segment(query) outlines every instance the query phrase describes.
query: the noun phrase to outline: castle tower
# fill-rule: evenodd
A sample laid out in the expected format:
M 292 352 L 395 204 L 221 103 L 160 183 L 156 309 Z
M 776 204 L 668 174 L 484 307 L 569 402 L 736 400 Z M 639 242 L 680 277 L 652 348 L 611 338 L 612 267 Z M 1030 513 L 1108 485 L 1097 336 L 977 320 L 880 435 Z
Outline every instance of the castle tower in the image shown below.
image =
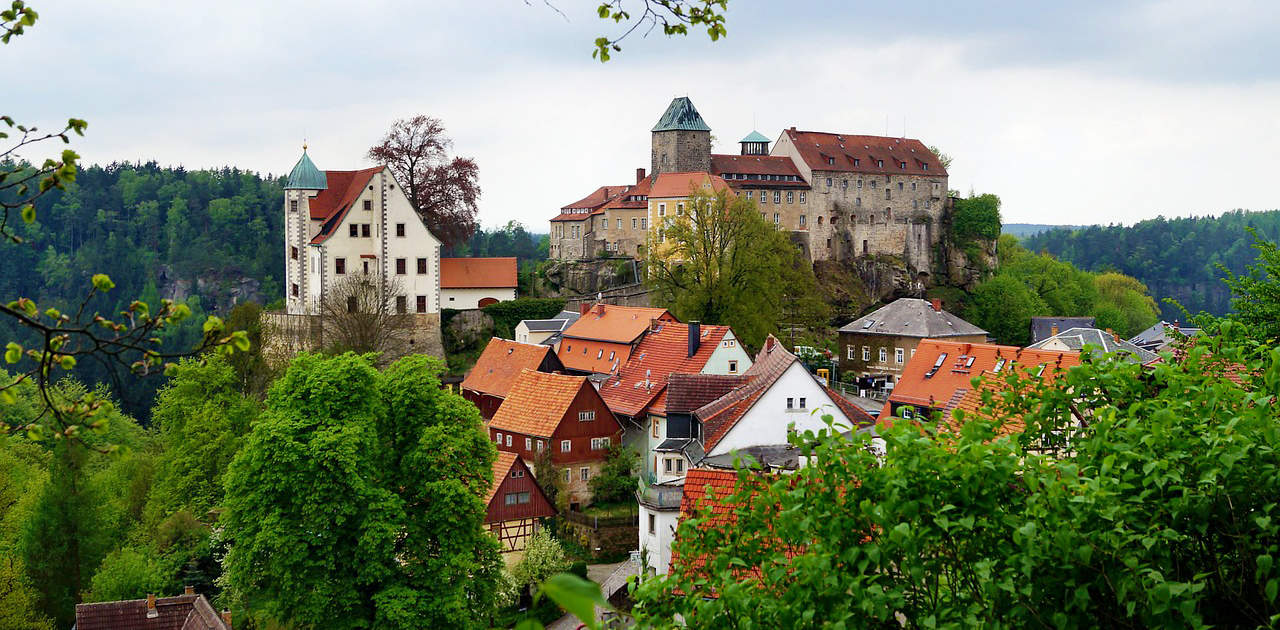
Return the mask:
M 302 156 L 290 172 L 285 187 L 284 217 L 285 241 L 285 294 L 286 312 L 290 314 L 301 314 L 309 311 L 315 300 L 313 293 L 319 287 L 311 287 L 309 258 L 316 255 L 308 246 L 314 232 L 310 215 L 309 200 L 327 188 L 327 178 L 324 172 L 319 170 L 309 158 L 304 143 Z
M 651 171 L 653 175 L 670 172 L 709 171 L 711 166 L 710 152 L 711 148 L 710 129 L 698 112 L 688 97 L 676 97 L 652 130 L 651 145 Z
M 740 141 L 741 149 L 741 155 L 748 156 L 748 155 L 765 156 L 769 155 L 769 146 L 770 140 L 757 131 L 753 131 Z

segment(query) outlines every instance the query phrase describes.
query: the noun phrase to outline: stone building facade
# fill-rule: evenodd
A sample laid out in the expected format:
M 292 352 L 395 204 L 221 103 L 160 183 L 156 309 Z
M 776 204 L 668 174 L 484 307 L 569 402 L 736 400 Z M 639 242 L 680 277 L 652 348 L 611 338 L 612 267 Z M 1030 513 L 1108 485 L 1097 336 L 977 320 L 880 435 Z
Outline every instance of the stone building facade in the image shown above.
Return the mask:
M 887 395 L 901 377 L 906 366 L 912 359 L 920 342 L 926 338 L 971 343 L 985 343 L 987 339 L 986 331 L 944 310 L 940 300 L 925 300 L 917 298 L 901 298 L 844 326 L 839 329 L 839 370 L 847 382 L 850 375 L 855 376 L 860 387 L 872 395 Z
M 771 148 L 769 139 L 755 130 L 741 141 L 739 154 L 711 154 L 711 130 L 687 97 L 675 98 L 651 132 L 651 172 L 645 178 L 642 170 L 634 185 L 603 201 L 585 211 L 573 203 L 552 221 L 551 257 L 561 259 L 590 258 L 600 251 L 641 258 L 648 233 L 644 214 L 634 211 L 647 209 L 648 190 L 657 176 L 667 173 L 704 173 L 722 178 L 735 193 L 756 202 L 764 218 L 786 231 L 812 261 L 854 259 L 866 256 L 892 256 L 927 276 L 943 232 L 942 225 L 949 210 L 947 172 L 936 154 L 917 139 L 802 131 L 792 127 L 782 132 Z

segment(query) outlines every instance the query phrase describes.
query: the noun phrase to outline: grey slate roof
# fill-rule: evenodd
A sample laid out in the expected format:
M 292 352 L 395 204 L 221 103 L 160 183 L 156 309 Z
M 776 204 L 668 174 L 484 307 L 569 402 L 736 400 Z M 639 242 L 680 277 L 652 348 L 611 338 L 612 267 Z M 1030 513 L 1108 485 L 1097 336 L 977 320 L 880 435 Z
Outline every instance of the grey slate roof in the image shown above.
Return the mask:
M 1052 329 L 1056 326 L 1059 332 L 1074 328 L 1096 328 L 1096 321 L 1095 317 L 1031 317 L 1031 342 L 1036 343 L 1054 335 Z
M 562 311 L 551 319 L 522 320 L 528 330 L 532 332 L 561 332 L 569 326 L 576 322 L 580 315 L 579 313 L 571 311 Z
M 838 332 L 894 335 L 924 338 L 942 338 L 973 335 L 987 335 L 986 331 L 944 310 L 935 311 L 930 301 L 917 298 L 901 298 L 840 328 Z
M 1094 328 L 1072 328 L 1061 332 L 1057 335 L 1043 340 L 1027 347 L 1035 349 L 1043 349 L 1051 344 L 1056 340 L 1060 341 L 1071 349 L 1077 351 L 1081 350 L 1087 345 L 1100 347 L 1102 353 L 1117 353 L 1130 355 L 1143 364 L 1158 359 L 1160 356 L 1125 340 L 1120 340 L 1105 331 Z
M 1129 342 L 1141 348 L 1155 352 L 1159 352 L 1175 341 L 1175 336 L 1171 334 L 1172 330 L 1176 330 L 1183 336 L 1194 336 L 1199 333 L 1199 328 L 1179 325 L 1178 323 L 1171 324 L 1167 322 L 1160 321 L 1131 338 Z
M 653 132 L 679 130 L 710 131 L 710 127 L 704 121 L 688 97 L 676 97 L 671 103 L 661 118 L 652 130 Z

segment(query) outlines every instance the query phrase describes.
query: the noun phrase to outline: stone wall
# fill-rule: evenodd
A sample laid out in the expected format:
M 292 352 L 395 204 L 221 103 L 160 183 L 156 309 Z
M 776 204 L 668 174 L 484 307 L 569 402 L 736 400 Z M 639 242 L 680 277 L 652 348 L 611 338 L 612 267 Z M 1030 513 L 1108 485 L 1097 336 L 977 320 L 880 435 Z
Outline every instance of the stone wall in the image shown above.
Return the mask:
M 660 173 L 702 171 L 710 171 L 710 131 L 673 130 L 652 133 L 651 148 L 651 174 L 656 175 Z
M 598 519 L 578 513 L 567 512 L 558 517 L 561 523 L 560 534 L 566 536 L 591 553 L 594 559 L 598 559 L 626 554 L 635 549 L 639 535 L 638 516 L 623 518 Z
M 264 311 L 261 316 L 264 344 L 263 355 L 270 365 L 283 365 L 299 353 L 319 350 L 325 347 L 323 317 L 315 315 L 291 314 Z M 440 313 L 410 313 L 414 323 L 404 334 L 404 339 L 395 346 L 402 351 L 393 356 L 385 357 L 389 361 L 410 354 L 427 354 L 443 359 L 445 355 L 442 341 Z

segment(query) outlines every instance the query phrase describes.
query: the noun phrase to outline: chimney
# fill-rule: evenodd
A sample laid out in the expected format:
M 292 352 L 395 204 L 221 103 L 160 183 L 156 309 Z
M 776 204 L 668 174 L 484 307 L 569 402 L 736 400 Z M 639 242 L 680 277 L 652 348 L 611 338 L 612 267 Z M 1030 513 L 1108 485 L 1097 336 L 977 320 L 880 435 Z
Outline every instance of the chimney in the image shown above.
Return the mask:
M 659 326 L 658 319 L 654 318 L 650 318 L 649 332 L 656 332 Z
M 146 618 L 151 619 L 158 617 L 158 611 L 156 607 L 156 596 L 152 593 L 147 594 L 146 607 Z
M 1057 324 L 1053 324 L 1052 326 L 1051 324 L 1051 336 L 1055 336 L 1059 334 L 1059 328 Z
M 184 595 L 194 595 L 195 593 L 194 587 L 190 585 L 186 585 L 184 588 Z
M 942 300 L 939 298 L 932 298 L 931 301 L 932 308 L 937 312 L 942 312 Z
M 771 351 L 774 347 L 776 343 L 776 338 L 770 336 L 766 339 L 765 346 L 765 351 Z
M 693 357 L 698 351 L 700 344 L 700 322 L 695 320 L 688 323 L 688 357 Z
M 580 303 L 579 308 L 580 316 L 585 316 L 590 310 L 591 304 L 585 301 Z
M 789 129 L 789 131 L 795 132 L 797 128 L 795 126 L 791 126 Z
M 232 622 L 232 612 L 228 609 L 224 609 L 221 614 L 221 618 L 224 624 L 228 630 L 232 630 L 233 627 Z
M 1113 332 L 1112 335 L 1114 342 L 1118 344 L 1120 341 L 1120 337 L 1119 339 L 1118 333 Z
M 641 183 L 644 179 L 646 175 L 646 168 L 636 168 L 636 184 Z

